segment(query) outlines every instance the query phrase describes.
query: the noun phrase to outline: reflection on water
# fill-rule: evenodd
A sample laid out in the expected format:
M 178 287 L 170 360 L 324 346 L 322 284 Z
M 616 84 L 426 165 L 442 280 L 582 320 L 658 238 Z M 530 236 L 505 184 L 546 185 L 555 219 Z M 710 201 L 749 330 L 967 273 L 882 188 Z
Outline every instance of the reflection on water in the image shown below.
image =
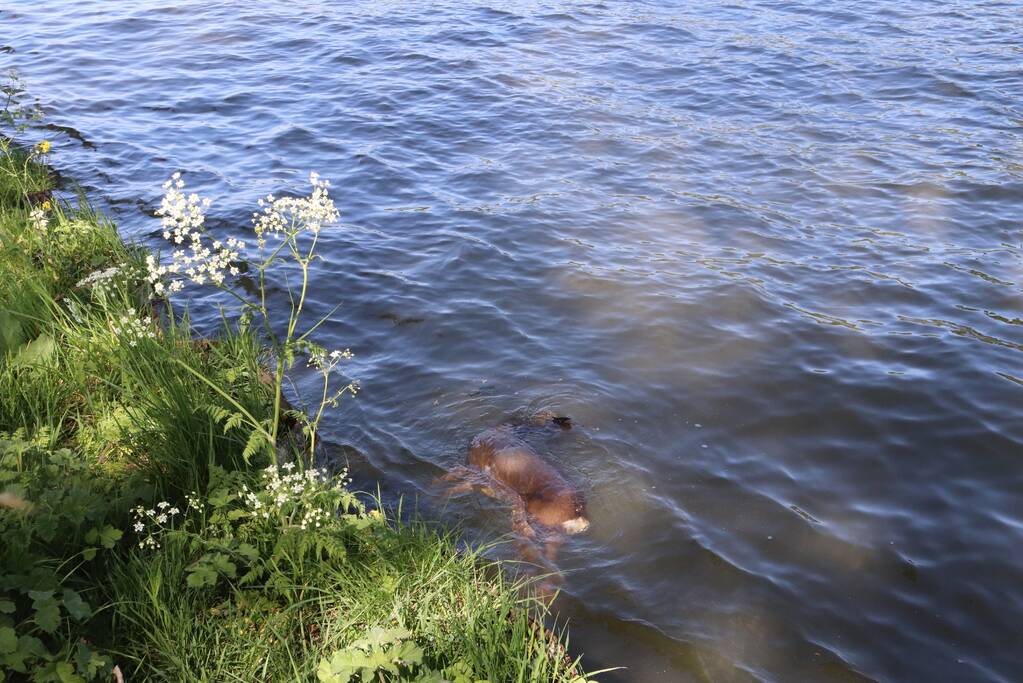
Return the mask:
M 573 644 L 592 667 L 626 665 L 608 681 L 1010 681 L 1023 669 L 1017 625 L 1023 613 L 1022 427 L 1017 417 L 1023 383 L 1022 80 L 1018 42 L 1023 16 L 1011 3 L 767 3 L 525 2 L 512 5 L 266 2 L 253 9 L 233 2 L 33 3 L 0 1 L 0 60 L 20 68 L 46 107 L 63 171 L 102 195 L 130 236 L 150 240 L 159 185 L 175 169 L 186 173 L 190 186 L 218 197 L 209 225 L 225 237 L 243 231 L 255 197 L 284 188 L 300 189 L 310 168 L 332 180 L 345 223 L 326 237 L 311 315 L 343 307 L 321 331 L 324 344 L 356 351 L 350 370 L 365 389 L 327 428 L 368 484 L 380 476 L 390 491 L 419 493 L 424 512 L 465 523 L 470 537 L 491 539 L 509 532 L 506 510 L 475 496 L 445 507 L 431 496 L 429 481 L 463 460 L 471 436 L 518 413 L 547 409 L 572 416 L 576 429 L 544 447 L 547 457 L 588 490 L 592 527 L 566 544 L 559 559 L 567 578 L 559 607 L 573 622 Z M 198 324 L 211 324 L 208 294 L 194 292 Z

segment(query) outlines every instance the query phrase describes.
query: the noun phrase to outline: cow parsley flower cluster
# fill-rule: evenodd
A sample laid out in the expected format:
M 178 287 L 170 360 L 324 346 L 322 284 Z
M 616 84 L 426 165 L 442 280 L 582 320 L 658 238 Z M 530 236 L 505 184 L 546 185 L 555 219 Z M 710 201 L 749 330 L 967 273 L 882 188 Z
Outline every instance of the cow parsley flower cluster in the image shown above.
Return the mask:
M 31 227 L 39 234 L 42 236 L 46 236 L 49 220 L 49 218 L 46 210 L 42 208 L 35 208 L 30 212 L 29 217 Z
M 318 349 L 310 354 L 307 365 L 309 367 L 314 367 L 327 372 L 332 370 L 343 361 L 352 359 L 354 355 L 349 349 L 339 350 L 335 350 L 328 353 L 325 349 Z
M 302 197 L 276 197 L 271 194 L 259 200 L 260 210 L 252 214 L 252 224 L 259 248 L 259 257 L 245 264 L 259 290 L 254 298 L 232 286 L 227 277 L 240 274 L 238 264 L 247 245 L 239 239 L 214 240 L 206 231 L 206 212 L 211 203 L 195 194 L 186 194 L 185 185 L 180 173 L 175 173 L 163 186 L 164 194 L 156 214 L 160 217 L 163 237 L 173 245 L 170 258 L 162 262 L 154 256 L 147 257 L 145 278 L 157 296 L 165 296 L 183 289 L 186 282 L 214 285 L 241 302 L 242 321 L 258 315 L 275 363 L 272 376 L 276 398 L 269 426 L 253 425 L 263 432 L 268 444 L 276 443 L 284 410 L 279 399 L 285 374 L 298 352 L 310 345 L 305 339 L 318 324 L 303 332 L 299 325 L 310 289 L 310 274 L 319 235 L 323 228 L 338 219 L 339 212 L 329 194 L 330 183 L 315 173 L 310 173 L 311 193 Z M 267 271 L 278 261 L 288 261 L 301 270 L 301 286 L 294 289 L 285 281 L 291 305 L 286 326 L 273 321 L 267 295 Z M 322 402 L 315 419 L 305 421 L 310 455 L 315 452 L 315 431 L 325 406 L 337 406 L 342 393 L 356 393 L 358 386 L 353 383 L 332 394 L 325 388 Z M 352 356 L 347 350 L 313 357 L 310 361 L 327 377 L 341 361 Z M 276 462 L 276 451 L 270 449 L 272 459 Z M 265 249 L 272 236 L 274 242 L 269 249 Z
M 75 288 L 89 291 L 94 301 L 99 302 L 109 301 L 115 298 L 118 290 L 118 284 L 132 283 L 139 277 L 134 268 L 127 266 L 114 266 L 93 271 L 76 283 Z
M 299 526 L 302 530 L 306 530 L 310 528 L 319 528 L 328 521 L 330 515 L 324 510 L 316 508 L 309 508 L 302 516 L 299 522 Z
M 156 334 L 152 325 L 147 321 L 139 317 L 134 308 L 129 308 L 126 314 L 110 321 L 111 328 L 115 336 L 127 342 L 129 346 L 135 347 L 138 342 L 144 339 L 156 339 Z
M 121 273 L 121 266 L 113 266 L 105 269 L 101 269 L 91 272 L 77 283 L 74 288 L 90 288 L 112 280 Z
M 210 199 L 201 200 L 195 192 L 186 197 L 183 191 L 185 184 L 179 172 L 175 172 L 170 179 L 163 184 L 164 194 L 160 207 L 155 213 L 162 218 L 163 238 L 179 245 L 191 239 L 198 240 L 203 232 L 205 221 L 205 210 L 211 203 Z
M 322 507 L 322 494 L 332 489 L 327 485 L 328 477 L 324 470 L 312 468 L 296 472 L 294 463 L 286 463 L 279 468 L 271 466 L 263 471 L 263 489 L 251 490 L 244 483 L 238 497 L 255 517 L 269 520 L 273 518 L 288 524 L 296 525 L 303 530 L 320 527 L 329 521 L 333 512 Z M 342 489 L 349 482 L 345 478 L 348 470 L 344 470 L 336 480 L 335 489 Z
M 260 249 L 266 246 L 266 235 L 293 234 L 301 230 L 308 230 L 317 235 L 324 226 L 338 220 L 339 212 L 329 194 L 330 182 L 322 179 L 313 171 L 308 178 L 314 190 L 308 197 L 275 197 L 271 194 L 257 201 L 262 211 L 253 213 L 252 221 Z
M 201 512 L 205 511 L 206 505 L 204 501 L 199 496 L 198 492 L 193 490 L 185 496 L 187 506 L 191 510 L 195 510 Z
M 265 518 L 269 518 L 272 512 L 281 512 L 287 503 L 299 499 L 310 489 L 322 482 L 321 471 L 313 467 L 302 472 L 292 472 L 294 463 L 287 463 L 280 467 L 288 473 L 281 477 L 280 470 L 275 466 L 270 466 L 264 470 L 264 490 L 259 492 L 251 491 L 243 483 L 243 490 L 240 496 L 253 511 L 260 511 L 259 514 Z
M 133 512 L 134 522 L 131 529 L 141 538 L 138 544 L 139 549 L 147 547 L 157 549 L 161 547 L 158 537 L 160 533 L 173 524 L 173 518 L 180 514 L 180 510 L 165 501 L 161 501 L 152 508 L 148 509 L 141 506 L 134 508 Z
M 210 283 L 218 286 L 223 284 L 227 274 L 236 275 L 240 272 L 235 264 L 245 246 L 243 241 L 231 237 L 223 241 L 211 240 L 205 231 L 205 212 L 212 202 L 207 198 L 202 200 L 195 192 L 186 196 L 180 173 L 176 173 L 163 185 L 164 196 L 156 213 L 161 219 L 164 239 L 180 246 L 172 251 L 170 264 L 161 264 L 151 254 L 147 258 L 148 280 L 158 296 L 179 291 L 184 287 L 184 279 L 173 277 L 167 282 L 167 276 L 183 276 L 199 285 Z
M 152 287 L 155 294 L 159 296 L 180 291 L 184 285 L 183 281 L 179 280 L 172 280 L 169 282 L 165 282 L 165 277 L 169 274 L 178 272 L 178 267 L 173 265 L 169 266 L 161 265 L 155 257 L 151 254 L 146 256 L 147 276 L 147 280 Z

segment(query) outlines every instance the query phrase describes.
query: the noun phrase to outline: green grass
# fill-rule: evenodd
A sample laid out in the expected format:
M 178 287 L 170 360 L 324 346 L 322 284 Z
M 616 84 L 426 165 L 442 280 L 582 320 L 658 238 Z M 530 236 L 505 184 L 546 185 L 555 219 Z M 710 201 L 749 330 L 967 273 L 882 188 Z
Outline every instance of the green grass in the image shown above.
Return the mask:
M 321 680 L 326 681 L 583 682 L 564 652 L 564 639 L 539 625 L 550 616 L 527 589 L 473 551 L 460 550 L 453 534 L 420 522 L 403 524 L 381 513 L 378 501 L 361 502 L 336 478 L 292 479 L 288 494 L 278 501 L 268 455 L 253 430 L 273 418 L 274 392 L 263 368 L 272 361 L 256 330 L 226 323 L 215 340 L 195 340 L 186 317 L 155 301 L 142 272 L 146 251 L 121 242 L 112 223 L 89 208 L 85 199 L 57 201 L 42 153 L 0 141 L 0 544 L 0 680 L 65 681 L 110 680 L 114 666 L 128 680 L 186 681 Z M 96 286 L 77 284 L 94 273 L 113 267 L 119 272 Z M 156 518 L 173 508 L 180 511 L 161 522 Z

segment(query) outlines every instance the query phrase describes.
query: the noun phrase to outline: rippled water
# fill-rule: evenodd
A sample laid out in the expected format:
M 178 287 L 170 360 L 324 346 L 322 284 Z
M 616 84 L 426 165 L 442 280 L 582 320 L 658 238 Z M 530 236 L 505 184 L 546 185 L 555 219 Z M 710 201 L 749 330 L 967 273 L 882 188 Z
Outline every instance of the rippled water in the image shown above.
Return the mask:
M 129 236 L 153 241 L 152 210 L 163 178 L 181 169 L 192 187 L 219 197 L 209 222 L 221 234 L 241 232 L 256 196 L 282 188 L 299 190 L 309 168 L 333 180 L 345 225 L 326 237 L 313 313 L 344 304 L 319 337 L 329 346 L 351 346 L 365 391 L 336 415 L 328 431 L 364 471 L 421 496 L 424 507 L 490 538 L 508 531 L 507 517 L 491 502 L 466 497 L 442 513 L 429 498 L 431 478 L 462 460 L 471 435 L 520 411 L 548 408 L 573 416 L 577 428 L 545 446 L 548 455 L 588 490 L 594 526 L 567 546 L 560 562 L 568 574 L 560 607 L 573 621 L 573 645 L 590 666 L 626 665 L 607 681 L 1011 681 L 1023 675 L 1023 421 L 1023 223 L 1023 7 L 1017 2 L 811 2 L 599 3 L 195 2 L 0 2 L 0 60 L 21 70 L 53 123 L 76 131 L 57 145 L 57 166 L 105 199 Z

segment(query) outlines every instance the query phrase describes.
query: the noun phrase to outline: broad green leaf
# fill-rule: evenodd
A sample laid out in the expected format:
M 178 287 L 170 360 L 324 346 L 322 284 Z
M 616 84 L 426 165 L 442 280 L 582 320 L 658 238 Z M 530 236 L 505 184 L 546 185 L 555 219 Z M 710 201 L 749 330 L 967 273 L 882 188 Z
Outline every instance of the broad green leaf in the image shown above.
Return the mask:
M 232 562 L 228 556 L 221 553 L 215 553 L 210 558 L 210 562 L 214 569 L 220 573 L 230 578 L 236 577 L 236 565 Z
M 215 585 L 219 574 L 207 564 L 200 564 L 189 569 L 189 574 L 186 582 L 189 587 L 198 588 Z
M 422 663 L 424 652 L 421 647 L 410 641 L 404 641 L 400 647 L 390 653 L 393 660 L 399 660 L 403 663 L 409 665 L 418 665 Z
M 123 535 L 122 531 L 109 525 L 102 528 L 93 528 L 89 529 L 85 536 L 86 543 L 98 543 L 108 549 L 112 549 Z M 93 557 L 86 557 L 87 560 Z
M 33 636 L 20 636 L 18 640 L 18 649 L 19 651 L 35 657 L 45 657 L 49 654 L 46 648 L 43 644 L 41 640 Z
M 415 683 L 462 683 L 459 681 L 450 681 L 440 672 L 430 670 L 422 673 L 415 679 Z
M 60 608 L 58 602 L 53 598 L 48 598 L 44 600 L 38 600 L 33 603 L 35 611 L 34 619 L 37 625 L 47 633 L 52 633 L 56 630 L 60 623 Z
M 19 673 L 23 674 L 29 672 L 25 662 L 29 657 L 28 653 L 18 649 L 6 655 L 0 655 L 0 675 L 3 675 L 7 671 Z M 0 681 L 6 681 L 6 678 L 0 678 Z
M 353 659 L 353 655 L 362 655 L 354 651 L 336 651 L 329 660 L 321 660 L 321 664 L 318 670 L 318 678 L 324 683 L 347 683 L 358 671 L 360 667 Z
M 61 683 L 85 683 L 85 679 L 75 673 L 75 669 L 73 664 L 69 662 L 60 662 L 56 664 L 56 672 Z
M 99 536 L 100 543 L 104 548 L 111 549 L 115 546 L 117 541 L 121 539 L 123 535 L 122 531 L 113 527 L 114 526 L 107 525 L 100 531 Z
M 24 342 L 24 338 L 22 322 L 13 314 L 8 311 L 0 311 L 0 353 L 4 353 L 19 346 Z
M 407 630 L 403 628 L 398 628 L 386 629 L 376 626 L 366 632 L 363 638 L 353 643 L 354 647 L 365 650 L 378 649 L 401 641 L 410 638 L 412 634 Z
M 63 603 L 65 608 L 72 617 L 78 621 L 84 621 L 92 615 L 92 610 L 76 591 L 69 589 L 65 589 L 63 593 Z
M 237 547 L 237 552 L 250 562 L 255 562 L 259 556 L 258 550 L 250 543 L 242 543 Z
M 368 660 L 367 668 L 373 671 L 381 669 L 398 675 L 399 671 L 396 665 L 396 658 L 391 655 L 391 651 L 381 651 L 373 650 L 365 655 Z
M 11 654 L 18 648 L 17 635 L 13 628 L 9 627 L 0 627 L 0 655 Z
M 0 613 L 11 614 L 15 612 L 16 608 L 15 604 L 12 600 L 2 599 L 0 602 Z
M 332 668 L 330 662 L 325 658 L 321 659 L 317 670 L 317 679 L 322 683 L 334 683 L 338 680 L 333 669 Z
M 452 665 L 444 669 L 443 673 L 446 678 L 450 679 L 450 683 L 491 683 L 486 679 L 477 679 L 472 675 L 473 671 L 472 667 L 464 661 L 460 660 Z
M 231 493 L 225 488 L 219 488 L 209 495 L 208 501 L 211 506 L 215 508 L 222 507 L 226 505 L 235 499 L 235 495 Z
M 75 659 L 79 671 L 83 673 L 85 677 L 91 680 L 96 678 L 100 671 L 109 666 L 110 662 L 107 658 L 96 652 L 87 646 L 83 640 L 78 643 Z
M 357 530 L 365 529 L 375 524 L 375 520 L 372 517 L 349 514 L 341 515 L 341 519 L 348 525 Z
M 10 362 L 10 367 L 22 367 L 41 364 L 48 360 L 55 353 L 56 345 L 52 338 L 48 334 L 42 333 L 35 339 L 24 345 L 16 352 Z

